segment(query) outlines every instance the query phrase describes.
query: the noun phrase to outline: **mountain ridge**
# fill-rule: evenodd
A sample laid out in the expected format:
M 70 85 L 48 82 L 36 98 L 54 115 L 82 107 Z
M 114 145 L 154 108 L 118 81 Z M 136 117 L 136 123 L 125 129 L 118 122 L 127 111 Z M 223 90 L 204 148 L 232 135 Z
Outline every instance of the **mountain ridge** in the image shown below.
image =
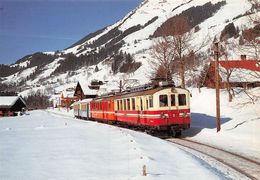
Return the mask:
M 149 62 L 154 61 L 151 52 L 151 48 L 157 38 L 154 34 L 158 28 L 174 17 L 185 12 L 195 12 L 196 7 L 203 7 L 209 3 L 213 5 L 225 2 L 225 4 L 221 4 L 217 11 L 210 14 L 210 16 L 202 20 L 190 29 L 194 36 L 193 47 L 198 46 L 203 42 L 205 34 L 211 38 L 219 38 L 221 33 L 228 24 L 233 23 L 239 30 L 237 38 L 232 37 L 228 39 L 236 44 L 238 41 L 238 37 L 242 35 L 243 30 L 252 27 L 252 23 L 248 23 L 247 17 L 241 16 L 251 9 L 250 3 L 246 0 L 240 0 L 239 3 L 231 0 L 216 0 L 212 1 L 204 0 L 197 1 L 191 0 L 187 1 L 177 0 L 173 2 L 169 0 L 145 0 L 136 8 L 119 21 L 112 25 L 108 26 L 89 34 L 62 51 L 50 52 L 40 52 L 25 56 L 9 66 L 3 66 L 2 69 L 9 69 L 9 73 L 7 77 L 0 74 L 0 83 L 10 84 L 17 87 L 25 94 L 30 92 L 28 91 L 44 90 L 46 85 L 53 89 L 57 89 L 74 84 L 78 80 L 88 82 L 94 79 L 98 79 L 104 81 L 109 81 L 111 87 L 115 87 L 120 79 L 136 79 L 141 83 L 148 82 L 151 71 Z M 197 76 L 209 58 L 212 41 L 200 50 L 204 57 L 202 64 L 196 67 Z M 141 65 L 131 71 L 126 70 L 126 74 L 119 71 L 122 66 L 126 67 L 127 57 L 130 53 L 132 57 L 131 63 Z M 70 68 L 63 72 L 56 73 L 54 72 L 65 63 L 68 63 Z M 229 58 L 239 58 L 240 54 L 232 49 Z M 33 62 L 40 61 L 42 58 L 47 59 L 45 63 L 41 63 L 33 65 Z M 208 7 L 205 11 L 211 11 Z M 115 65 L 119 65 L 114 71 Z M 178 77 L 175 82 L 178 84 Z M 96 67 L 99 69 L 95 72 Z

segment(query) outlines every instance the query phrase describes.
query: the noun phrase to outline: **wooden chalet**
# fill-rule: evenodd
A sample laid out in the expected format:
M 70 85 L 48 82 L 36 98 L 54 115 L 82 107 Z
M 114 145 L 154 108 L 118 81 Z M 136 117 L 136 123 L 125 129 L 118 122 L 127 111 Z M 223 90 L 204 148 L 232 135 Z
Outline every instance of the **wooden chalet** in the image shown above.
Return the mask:
M 70 108 L 70 105 L 74 103 L 74 102 L 79 100 L 79 98 L 74 96 L 74 92 L 63 91 L 61 94 L 60 101 L 60 107 L 63 107 Z
M 79 100 L 93 98 L 97 97 L 98 89 L 100 89 L 95 87 L 94 89 L 91 89 L 91 87 L 89 87 L 89 85 L 78 82 L 74 92 L 74 96 L 78 98 Z
M 16 116 L 18 112 L 20 112 L 24 110 L 25 107 L 26 109 L 26 104 L 22 98 L 18 96 L 0 96 L 0 116 Z
M 228 84 L 227 79 L 228 75 L 229 76 L 229 80 L 231 88 L 232 87 L 240 87 L 249 88 L 256 87 L 260 86 L 260 60 L 222 60 L 220 61 L 219 62 L 219 70 L 220 88 L 226 88 Z M 211 61 L 209 67 L 209 68 L 204 81 L 204 86 L 211 88 L 215 88 L 215 61 Z

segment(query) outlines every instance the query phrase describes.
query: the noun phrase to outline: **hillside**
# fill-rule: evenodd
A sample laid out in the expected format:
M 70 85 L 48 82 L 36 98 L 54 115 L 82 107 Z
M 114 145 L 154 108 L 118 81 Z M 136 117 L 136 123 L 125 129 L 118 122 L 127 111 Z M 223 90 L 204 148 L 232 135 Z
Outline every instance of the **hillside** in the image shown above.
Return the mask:
M 54 52 L 39 52 L 23 57 L 15 63 L 9 66 L 5 65 L 0 65 L 0 82 L 5 85 L 3 89 L 14 89 L 26 94 L 32 91 L 41 90 L 48 94 L 53 93 L 53 88 L 57 91 L 68 87 L 75 86 L 78 80 L 87 83 L 94 79 L 96 79 L 107 82 L 106 88 L 110 89 L 118 86 L 119 78 L 126 81 L 130 79 L 132 84 L 134 78 L 135 84 L 142 84 L 148 82 L 152 72 L 151 65 L 154 61 L 151 48 L 160 35 L 160 28 L 167 27 L 168 24 L 174 24 L 176 17 L 180 15 L 186 17 L 189 21 L 189 31 L 192 35 L 190 43 L 190 48 L 196 51 L 196 59 L 191 68 L 186 70 L 187 83 L 190 87 L 194 85 L 193 78 L 200 75 L 203 68 L 204 64 L 208 62 L 212 55 L 212 43 L 214 39 L 221 39 L 226 38 L 228 54 L 227 55 L 229 59 L 239 59 L 241 54 L 245 54 L 251 59 L 255 59 L 256 55 L 252 49 L 244 48 L 245 44 L 240 42 L 246 37 L 244 37 L 246 30 L 256 30 L 255 38 L 260 36 L 257 30 L 259 27 L 259 22 L 254 22 L 246 15 L 249 11 L 253 12 L 251 5 L 247 0 L 241 0 L 237 1 L 231 0 L 213 0 L 215 1 L 203 0 L 198 1 L 192 0 L 144 0 L 137 8 L 127 14 L 124 18 L 112 25 L 99 30 L 86 36 L 66 49 Z M 177 73 L 174 78 L 176 84 L 179 85 L 179 77 Z M 251 16 L 259 15 L 259 9 L 256 9 Z

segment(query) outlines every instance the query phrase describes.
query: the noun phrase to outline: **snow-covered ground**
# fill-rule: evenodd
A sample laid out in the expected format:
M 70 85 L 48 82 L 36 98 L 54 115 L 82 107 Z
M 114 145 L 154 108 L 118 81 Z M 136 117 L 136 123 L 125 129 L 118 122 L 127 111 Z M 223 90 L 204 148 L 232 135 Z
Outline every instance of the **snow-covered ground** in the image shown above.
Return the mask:
M 219 167 L 213 167 L 215 163 L 210 160 L 203 161 L 190 151 L 185 152 L 174 145 L 157 138 L 138 132 L 98 123 L 78 120 L 72 117 L 72 111 L 61 110 L 33 111 L 28 115 L 17 117 L 8 117 L 0 118 L 0 179 L 82 179 L 117 179 L 121 180 L 128 179 L 160 179 L 164 180 L 169 179 L 194 179 L 195 175 L 197 179 L 237 179 L 229 170 L 225 170 L 225 166 Z M 191 101 L 192 117 L 192 123 L 191 128 L 183 133 L 183 137 L 215 146 L 247 156 L 259 161 L 260 159 L 260 110 L 260 104 L 259 100 L 260 94 L 260 88 L 256 88 L 252 89 L 247 92 L 255 99 L 254 103 L 244 92 L 237 93 L 235 99 L 230 104 L 227 100 L 227 95 L 225 91 L 221 91 L 221 131 L 217 134 L 215 126 L 215 91 L 212 89 L 203 88 L 200 93 L 195 89 L 191 89 L 192 95 Z M 148 176 L 142 176 L 142 170 L 144 164 L 147 168 Z
M 13 179 L 35 180 L 58 179 L 71 179 L 75 180 L 82 179 L 107 179 L 116 179 L 120 180 L 133 179 L 139 180 L 144 179 L 159 179 L 163 180 L 172 179 L 204 179 L 227 179 L 226 175 L 188 153 L 181 150 L 172 144 L 151 136 L 145 134 L 98 123 L 83 121 L 49 112 L 41 111 L 33 111 L 28 115 L 17 117 L 8 117 L 0 118 L 0 179 L 8 180 Z M 142 176 L 142 171 L 143 165 L 146 165 L 148 174 L 147 176 Z
M 199 94 L 198 89 L 192 89 L 191 107 L 192 113 L 192 124 L 190 129 L 184 132 L 183 137 L 219 147 L 254 159 L 260 162 L 260 98 L 260 88 L 255 88 L 247 91 L 247 95 L 243 90 L 239 94 L 239 89 L 236 89 L 236 96 L 233 100 L 233 102 L 228 102 L 227 92 L 224 90 L 221 91 L 221 131 L 217 133 L 216 130 L 215 107 L 215 90 L 211 89 L 203 88 Z M 253 102 L 251 98 L 255 99 L 253 104 Z

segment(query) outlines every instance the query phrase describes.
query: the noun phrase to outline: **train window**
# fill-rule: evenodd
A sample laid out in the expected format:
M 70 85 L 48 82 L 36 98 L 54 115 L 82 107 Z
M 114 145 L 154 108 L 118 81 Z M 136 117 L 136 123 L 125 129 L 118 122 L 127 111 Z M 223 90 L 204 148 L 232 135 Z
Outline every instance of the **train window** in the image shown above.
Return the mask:
M 120 110 L 123 110 L 123 100 L 121 98 L 120 103 Z
M 168 96 L 166 95 L 160 95 L 159 97 L 160 107 L 164 107 L 168 106 Z
M 149 107 L 152 108 L 153 106 L 153 96 L 149 96 Z
M 185 106 L 186 104 L 186 95 L 184 94 L 179 94 L 178 96 L 179 106 Z
M 132 110 L 135 110 L 135 98 L 132 98 Z
M 175 95 L 173 93 L 171 96 L 171 106 L 175 106 L 176 105 L 175 100 Z
M 143 101 L 141 97 L 140 98 L 140 103 L 141 111 L 143 111 Z
M 118 99 L 117 102 L 117 110 L 120 110 L 120 104 Z
M 128 97 L 127 102 L 127 110 L 130 110 L 130 99 Z
M 124 99 L 124 110 L 126 110 L 126 99 Z
M 104 109 L 103 108 L 102 106 L 102 102 L 100 102 L 100 110 Z

